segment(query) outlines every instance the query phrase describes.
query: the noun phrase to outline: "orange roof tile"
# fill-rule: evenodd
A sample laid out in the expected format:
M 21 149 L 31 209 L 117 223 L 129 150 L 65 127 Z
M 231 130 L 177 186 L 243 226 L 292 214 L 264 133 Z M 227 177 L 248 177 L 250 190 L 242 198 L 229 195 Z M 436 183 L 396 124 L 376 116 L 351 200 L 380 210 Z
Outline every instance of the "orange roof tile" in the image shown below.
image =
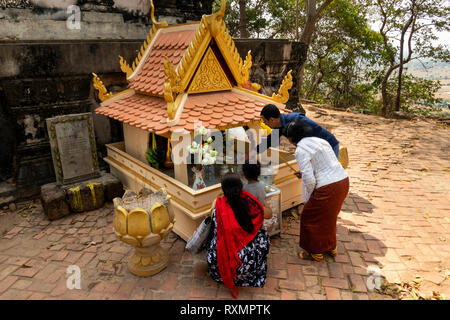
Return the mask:
M 168 28 L 168 32 L 161 33 L 157 36 L 143 67 L 135 78 L 130 82 L 129 87 L 136 90 L 162 96 L 164 93 L 164 83 L 165 79 L 164 66 L 164 56 L 167 56 L 172 65 L 177 66 L 193 38 L 196 30 L 171 31 Z
M 183 108 L 181 117 L 176 126 L 168 127 L 167 122 L 167 104 L 163 98 L 138 94 L 116 101 L 108 105 L 95 109 L 96 113 L 105 115 L 133 126 L 162 135 L 182 129 L 189 131 L 193 130 L 196 121 L 201 121 L 201 125 L 211 129 L 216 128 L 223 129 L 229 126 L 240 126 L 248 124 L 250 121 L 259 119 L 261 110 L 265 104 L 255 98 L 246 96 L 236 92 L 227 91 L 225 92 L 218 92 L 195 94 L 189 95 Z M 282 113 L 291 112 L 286 109 L 281 109 Z

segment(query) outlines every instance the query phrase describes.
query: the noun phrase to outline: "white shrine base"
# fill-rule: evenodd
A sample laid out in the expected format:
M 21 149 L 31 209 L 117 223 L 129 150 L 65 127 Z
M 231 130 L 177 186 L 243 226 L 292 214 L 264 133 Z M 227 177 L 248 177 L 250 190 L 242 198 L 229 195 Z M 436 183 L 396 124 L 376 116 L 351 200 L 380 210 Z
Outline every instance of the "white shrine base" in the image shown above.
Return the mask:
M 155 191 L 165 187 L 167 193 L 171 195 L 171 204 L 170 209 L 175 216 L 176 221 L 174 225 L 173 231 L 186 241 L 202 221 L 205 216 L 209 214 L 212 202 L 223 193 L 222 192 L 220 183 L 200 190 L 195 190 L 151 167 L 147 164 L 133 157 L 125 152 L 125 147 L 124 142 L 115 143 L 107 145 L 107 157 L 103 159 L 110 165 L 111 173 L 121 181 L 125 188 L 138 192 L 141 188 L 145 187 Z M 281 190 L 282 211 L 283 211 L 298 205 L 301 201 L 301 180 L 296 177 L 291 169 L 285 164 L 281 164 L 274 178 L 274 186 Z M 294 158 L 288 158 L 289 164 L 298 170 L 298 166 Z

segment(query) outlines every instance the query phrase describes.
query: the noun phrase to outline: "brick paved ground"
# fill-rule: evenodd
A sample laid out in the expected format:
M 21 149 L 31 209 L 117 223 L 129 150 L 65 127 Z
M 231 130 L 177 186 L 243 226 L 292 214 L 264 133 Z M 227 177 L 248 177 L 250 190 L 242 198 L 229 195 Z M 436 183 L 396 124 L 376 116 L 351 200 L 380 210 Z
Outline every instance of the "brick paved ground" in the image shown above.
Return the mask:
M 449 263 L 450 249 L 450 215 L 449 194 L 450 188 L 449 131 L 436 124 L 422 121 L 386 120 L 371 116 L 321 109 L 307 108 L 311 118 L 330 127 L 340 141 L 348 147 L 350 158 L 349 174 L 351 178 L 351 188 L 339 218 L 337 231 L 339 254 L 335 261 L 311 262 L 296 257 L 299 229 L 297 220 L 286 223 L 283 235 L 272 238 L 268 267 L 268 276 L 265 288 L 241 288 L 239 299 L 392 299 L 388 296 L 369 292 L 366 285 L 368 265 L 380 265 L 382 273 L 389 282 L 410 281 L 419 275 L 423 280 L 420 290 L 428 296 L 434 289 L 450 297 Z M 208 275 L 204 254 L 192 255 L 184 250 L 184 242 L 172 233 L 164 243 L 170 252 L 170 266 L 152 278 L 138 278 L 128 271 L 126 263 L 132 249 L 118 241 L 113 232 L 111 203 L 100 210 L 82 214 L 75 214 L 54 222 L 46 221 L 39 204 L 21 203 L 19 209 L 28 206 L 18 214 L 24 215 L 0 237 L 0 299 L 229 299 L 230 295 L 224 287 L 213 282 Z M 73 264 L 80 266 L 82 273 L 82 290 L 68 290 L 66 286 L 66 268 Z

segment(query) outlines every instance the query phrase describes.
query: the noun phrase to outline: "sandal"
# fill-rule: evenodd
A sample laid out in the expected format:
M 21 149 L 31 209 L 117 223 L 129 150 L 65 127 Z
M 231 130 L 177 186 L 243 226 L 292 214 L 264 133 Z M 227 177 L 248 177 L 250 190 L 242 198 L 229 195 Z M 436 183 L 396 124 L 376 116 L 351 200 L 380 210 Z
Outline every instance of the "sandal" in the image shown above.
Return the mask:
M 336 257 L 338 253 L 337 246 L 335 246 L 337 247 L 327 252 L 330 254 L 334 259 Z
M 324 257 L 323 254 L 311 254 L 306 251 L 303 251 L 299 253 L 299 258 L 302 259 L 307 260 L 305 259 L 311 258 L 315 261 L 319 261 L 318 262 L 322 261 Z

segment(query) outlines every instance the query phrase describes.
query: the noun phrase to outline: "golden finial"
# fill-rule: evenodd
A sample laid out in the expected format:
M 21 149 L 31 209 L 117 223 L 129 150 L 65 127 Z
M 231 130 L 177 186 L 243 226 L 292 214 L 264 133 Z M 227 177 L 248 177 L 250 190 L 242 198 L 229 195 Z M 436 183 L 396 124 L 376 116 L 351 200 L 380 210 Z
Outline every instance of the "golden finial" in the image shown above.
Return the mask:
M 120 60 L 120 64 L 121 70 L 125 73 L 127 78 L 130 77 L 130 76 L 133 72 L 132 68 L 129 65 L 123 57 L 119 55 Z
M 157 22 L 154 15 L 155 9 L 153 2 L 153 0 L 150 0 L 151 12 L 151 16 L 152 24 L 157 27 L 157 28 L 162 27 L 168 26 L 168 23 L 166 21 L 162 22 Z
M 105 101 L 113 96 L 113 94 L 107 91 L 107 90 L 100 78 L 94 73 L 92 73 L 94 77 L 93 78 L 93 85 L 95 89 L 99 91 L 98 96 L 99 98 L 102 102 Z
M 221 17 L 222 18 L 224 17 L 226 8 L 226 0 L 222 0 L 221 4 L 221 8 L 219 10 L 216 14 L 216 15 Z
M 205 18 L 209 26 L 211 34 L 215 37 L 218 33 L 220 29 L 220 25 L 224 16 L 226 8 L 226 0 L 222 0 L 221 7 L 217 12 L 207 16 L 205 16 Z
M 292 76 L 292 70 L 290 70 L 287 74 L 283 80 L 281 85 L 278 91 L 278 94 L 273 93 L 272 98 L 274 100 L 277 102 L 285 104 L 289 99 L 289 89 L 291 89 L 293 85 Z

